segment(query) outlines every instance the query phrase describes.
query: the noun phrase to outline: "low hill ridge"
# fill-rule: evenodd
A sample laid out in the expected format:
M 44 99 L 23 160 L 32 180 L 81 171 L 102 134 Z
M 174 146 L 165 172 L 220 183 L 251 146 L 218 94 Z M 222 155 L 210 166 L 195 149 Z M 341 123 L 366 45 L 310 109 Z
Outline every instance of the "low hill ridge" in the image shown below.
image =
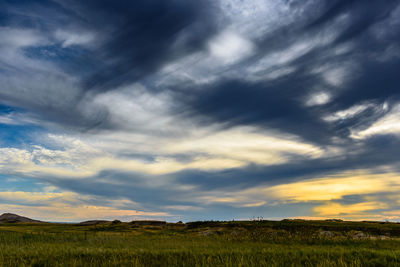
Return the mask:
M 0 216 L 0 223 L 30 223 L 28 222 L 35 223 L 39 223 L 42 221 L 31 219 L 26 217 L 11 213 L 5 213 L 1 215 Z

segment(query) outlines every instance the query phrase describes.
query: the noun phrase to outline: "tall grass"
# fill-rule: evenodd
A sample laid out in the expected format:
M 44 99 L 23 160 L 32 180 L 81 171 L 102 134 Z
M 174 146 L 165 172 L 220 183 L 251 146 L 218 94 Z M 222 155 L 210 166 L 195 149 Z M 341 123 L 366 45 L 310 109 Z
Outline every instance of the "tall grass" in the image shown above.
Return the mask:
M 303 233 L 296 228 L 293 232 L 267 227 L 248 227 L 238 226 L 230 227 L 205 225 L 187 229 L 175 226 L 167 227 L 146 227 L 134 228 L 130 224 L 95 226 L 54 225 L 39 225 L 0 225 L 0 266 L 400 266 L 400 243 L 397 239 L 385 240 L 357 240 L 349 238 L 344 234 L 330 238 L 319 238 L 311 233 L 305 228 Z

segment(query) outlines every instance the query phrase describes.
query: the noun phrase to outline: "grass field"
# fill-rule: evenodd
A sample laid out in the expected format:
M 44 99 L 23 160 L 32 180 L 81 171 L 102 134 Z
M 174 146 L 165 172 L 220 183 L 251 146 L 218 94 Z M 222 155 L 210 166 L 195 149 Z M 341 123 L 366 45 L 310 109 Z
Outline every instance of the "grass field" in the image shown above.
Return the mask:
M 67 224 L 0 224 L 0 266 L 7 266 L 400 266 L 400 224 L 386 223 L 306 221 L 283 221 L 279 222 L 263 221 L 250 221 L 246 222 L 200 222 L 185 224 L 169 224 L 165 226 L 139 226 L 129 223 L 109 223 L 87 226 Z

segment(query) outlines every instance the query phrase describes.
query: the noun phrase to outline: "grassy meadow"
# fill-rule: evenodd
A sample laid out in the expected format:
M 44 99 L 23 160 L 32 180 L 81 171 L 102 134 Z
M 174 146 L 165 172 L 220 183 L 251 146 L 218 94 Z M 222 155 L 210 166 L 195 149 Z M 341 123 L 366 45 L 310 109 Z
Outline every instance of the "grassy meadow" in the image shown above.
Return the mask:
M 168 224 L 164 226 L 140 226 L 130 223 L 112 222 L 94 225 L 50 224 L 45 223 L 29 224 L 0 224 L 0 266 L 400 266 L 400 224 L 389 223 L 308 221 L 284 220 L 279 221 L 213 222 L 198 222 L 183 224 Z

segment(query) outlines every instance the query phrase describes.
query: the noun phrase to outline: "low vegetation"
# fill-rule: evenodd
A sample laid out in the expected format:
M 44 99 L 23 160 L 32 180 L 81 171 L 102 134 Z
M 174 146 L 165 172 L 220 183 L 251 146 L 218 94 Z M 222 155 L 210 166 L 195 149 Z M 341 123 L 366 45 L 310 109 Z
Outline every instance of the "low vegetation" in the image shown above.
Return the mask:
M 266 221 L 213 222 L 201 222 L 166 224 L 127 223 L 116 221 L 110 222 L 100 221 L 89 224 L 12 223 L 0 223 L 0 266 L 7 266 L 400 266 L 400 224 L 391 223 L 287 220 L 279 221 Z

